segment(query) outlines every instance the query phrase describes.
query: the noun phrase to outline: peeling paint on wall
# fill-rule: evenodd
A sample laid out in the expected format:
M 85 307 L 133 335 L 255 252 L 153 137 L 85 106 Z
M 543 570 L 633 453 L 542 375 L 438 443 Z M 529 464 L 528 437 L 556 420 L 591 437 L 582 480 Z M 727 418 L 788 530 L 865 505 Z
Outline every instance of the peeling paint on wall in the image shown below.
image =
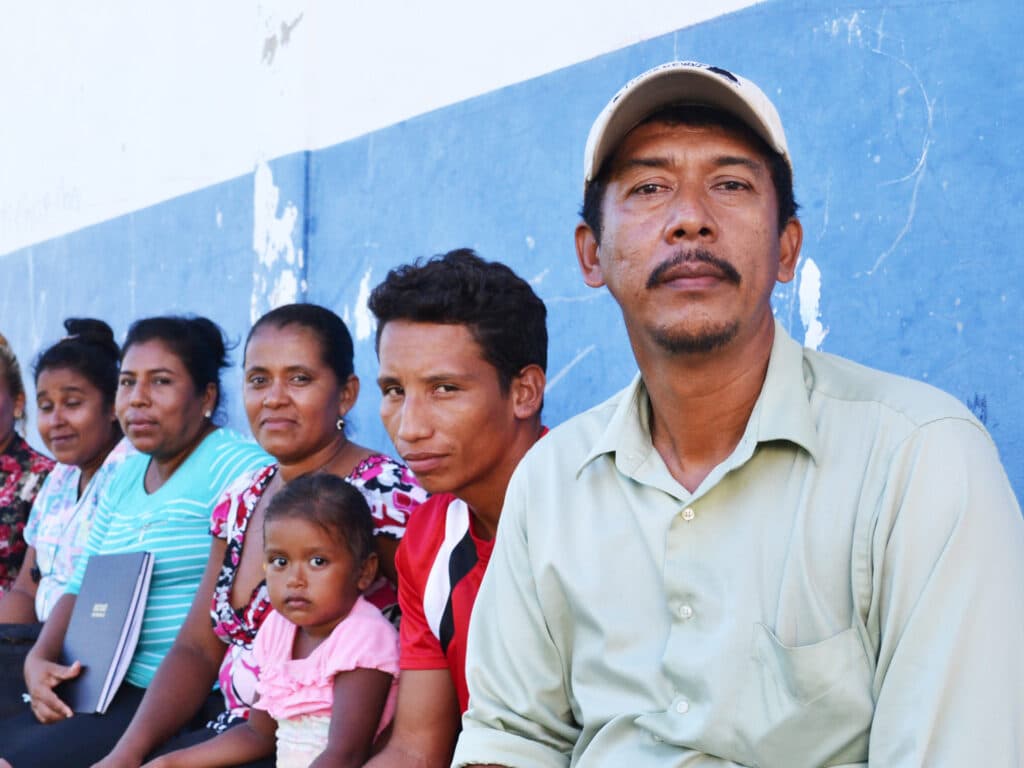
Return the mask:
M 272 173 L 267 163 L 260 161 L 254 171 L 254 200 L 253 249 L 256 255 L 252 284 L 250 319 L 252 323 L 267 311 L 280 305 L 297 301 L 306 290 L 302 248 L 296 249 L 293 235 L 300 211 L 290 200 L 278 217 L 280 190 L 274 183 Z
M 806 258 L 800 271 L 799 296 L 800 318 L 805 329 L 804 346 L 816 350 L 820 350 L 821 345 L 828 333 L 828 329 L 822 325 L 820 317 L 821 275 L 820 270 L 812 258 Z
M 367 269 L 360 281 L 359 288 L 353 312 L 355 337 L 357 341 L 364 341 L 368 339 L 374 334 L 376 326 L 375 318 L 369 310 L 368 303 L 372 274 L 372 267 Z

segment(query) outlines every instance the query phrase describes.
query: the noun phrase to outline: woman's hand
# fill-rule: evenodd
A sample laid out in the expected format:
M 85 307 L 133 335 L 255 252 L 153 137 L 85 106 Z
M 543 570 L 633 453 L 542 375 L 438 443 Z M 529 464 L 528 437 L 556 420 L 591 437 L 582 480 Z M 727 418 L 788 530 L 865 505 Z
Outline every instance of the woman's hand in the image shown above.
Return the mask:
M 82 667 L 80 662 L 76 660 L 72 665 L 66 666 L 34 656 L 30 653 L 25 662 L 24 673 L 32 711 L 37 720 L 44 724 L 52 723 L 71 717 L 73 713 L 70 707 L 56 695 L 54 688 L 62 682 L 76 677 L 81 673 Z
M 140 768 L 143 762 L 143 759 L 128 757 L 119 754 L 116 749 L 98 762 L 93 764 L 90 768 Z M 145 765 L 158 765 L 155 761 L 154 763 L 148 763 Z

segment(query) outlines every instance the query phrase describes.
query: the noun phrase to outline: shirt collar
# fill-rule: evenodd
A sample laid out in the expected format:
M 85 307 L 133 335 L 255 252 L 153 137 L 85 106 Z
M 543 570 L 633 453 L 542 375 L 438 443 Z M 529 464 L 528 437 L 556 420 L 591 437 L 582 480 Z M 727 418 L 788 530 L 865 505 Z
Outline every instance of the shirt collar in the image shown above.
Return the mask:
M 794 443 L 805 450 L 817 461 L 820 449 L 815 423 L 809 400 L 812 381 L 810 371 L 805 368 L 802 346 L 792 339 L 776 319 L 774 339 L 765 380 L 741 442 L 754 438 L 757 443 L 780 440 Z M 599 456 L 612 453 L 620 469 L 630 474 L 645 461 L 652 448 L 649 418 L 649 399 L 641 374 L 637 373 L 631 383 L 613 399 L 617 399 L 611 418 L 578 468 L 578 472 Z

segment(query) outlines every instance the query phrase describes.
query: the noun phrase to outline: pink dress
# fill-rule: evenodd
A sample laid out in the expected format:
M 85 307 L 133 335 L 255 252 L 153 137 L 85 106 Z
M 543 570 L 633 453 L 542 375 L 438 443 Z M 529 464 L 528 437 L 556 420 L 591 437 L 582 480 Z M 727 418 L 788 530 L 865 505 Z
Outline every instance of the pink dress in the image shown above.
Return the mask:
M 214 592 L 211 613 L 214 631 L 228 646 L 219 674 L 219 684 L 225 699 L 226 710 L 207 725 L 220 732 L 241 718 L 245 719 L 254 699 L 259 670 L 252 656 L 252 644 L 257 632 L 271 608 L 265 584 L 261 582 L 254 590 L 247 604 L 236 611 L 229 599 L 246 537 L 249 520 L 256 505 L 278 470 L 278 464 L 272 464 L 239 479 L 229 489 L 212 514 L 211 534 L 227 541 L 227 547 Z M 403 536 L 408 517 L 428 496 L 406 466 L 383 454 L 374 454 L 363 460 L 345 479 L 362 492 L 370 507 L 377 534 L 399 539 Z M 365 594 L 368 600 L 389 616 L 397 619 L 397 594 L 393 585 L 381 577 Z
M 360 596 L 349 613 L 307 658 L 293 659 L 292 655 L 297 627 L 274 610 L 268 615 L 258 633 L 253 648 L 253 655 L 262 672 L 257 687 L 259 698 L 254 707 L 267 711 L 278 723 L 277 766 L 306 766 L 326 748 L 333 702 L 334 677 L 339 673 L 359 669 L 379 670 L 391 676 L 391 686 L 376 733 L 381 733 L 393 716 L 397 691 L 399 648 L 398 633 L 377 608 Z

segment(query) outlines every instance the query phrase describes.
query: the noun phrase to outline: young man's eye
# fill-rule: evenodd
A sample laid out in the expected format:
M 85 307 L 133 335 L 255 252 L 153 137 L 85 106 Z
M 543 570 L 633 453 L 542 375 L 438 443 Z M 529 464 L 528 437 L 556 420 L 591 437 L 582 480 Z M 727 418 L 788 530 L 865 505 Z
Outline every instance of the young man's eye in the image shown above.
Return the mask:
M 451 393 L 458 391 L 458 387 L 456 385 L 445 383 L 436 385 L 435 391 L 446 394 Z
M 309 383 L 312 379 L 309 375 L 305 374 L 297 374 L 291 377 L 291 382 L 298 384 L 304 384 Z
M 403 389 L 395 385 L 388 385 L 381 387 L 382 396 L 389 397 L 401 397 L 404 393 Z
M 247 384 L 255 387 L 264 385 L 267 380 L 265 376 L 259 375 L 250 375 L 247 379 Z
M 163 386 L 169 385 L 172 383 L 170 378 L 164 377 L 156 377 L 153 381 L 155 384 Z
M 134 379 L 127 377 L 121 377 L 118 382 L 118 386 L 122 388 L 128 388 L 134 386 Z

